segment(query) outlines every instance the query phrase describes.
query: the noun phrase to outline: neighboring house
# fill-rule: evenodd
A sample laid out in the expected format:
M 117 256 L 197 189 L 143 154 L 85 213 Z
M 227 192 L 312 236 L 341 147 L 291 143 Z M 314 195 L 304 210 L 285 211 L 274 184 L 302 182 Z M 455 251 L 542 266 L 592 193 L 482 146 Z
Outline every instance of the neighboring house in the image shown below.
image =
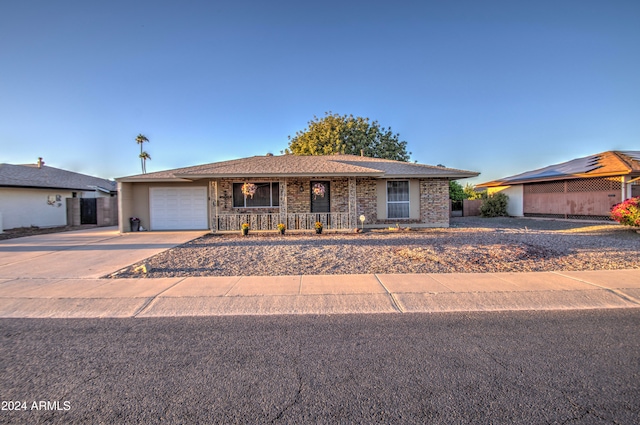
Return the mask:
M 48 227 L 81 224 L 117 225 L 117 185 L 113 181 L 46 166 L 39 157 L 38 163 L 25 165 L 0 164 L 0 213 L 1 217 L 0 230 L 31 226 Z
M 130 230 L 128 223 L 131 217 L 140 218 L 142 227 L 153 230 L 209 229 L 214 232 L 239 230 L 242 223 L 248 222 L 253 230 L 275 230 L 278 223 L 285 223 L 288 229 L 313 229 L 315 221 L 320 221 L 327 229 L 352 229 L 360 224 L 359 217 L 365 215 L 365 227 L 386 227 L 397 224 L 414 227 L 447 227 L 449 223 L 449 180 L 478 176 L 476 172 L 351 155 L 309 156 L 284 155 L 280 156 L 266 155 L 126 177 L 118 178 L 120 230 L 125 232 Z M 244 195 L 243 188 L 245 182 L 255 189 L 253 196 Z
M 497 180 L 480 184 L 476 187 L 487 188 L 490 194 L 501 191 L 509 196 L 508 213 L 513 216 L 548 217 L 586 219 L 607 219 L 612 206 L 634 196 L 640 196 L 640 151 L 609 151 L 550 166 Z

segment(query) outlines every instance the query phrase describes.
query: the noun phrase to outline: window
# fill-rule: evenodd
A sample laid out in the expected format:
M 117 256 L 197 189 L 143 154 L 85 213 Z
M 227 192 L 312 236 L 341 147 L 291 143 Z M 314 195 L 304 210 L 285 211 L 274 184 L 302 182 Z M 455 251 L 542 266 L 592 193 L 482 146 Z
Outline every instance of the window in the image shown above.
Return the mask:
M 253 197 L 245 196 L 242 192 L 242 187 L 244 183 L 233 183 L 233 208 L 270 207 L 275 207 L 279 206 L 279 182 L 272 182 L 260 183 L 252 182 L 256 187 L 256 191 Z
M 409 195 L 409 181 L 387 181 L 387 218 L 391 219 L 410 218 Z

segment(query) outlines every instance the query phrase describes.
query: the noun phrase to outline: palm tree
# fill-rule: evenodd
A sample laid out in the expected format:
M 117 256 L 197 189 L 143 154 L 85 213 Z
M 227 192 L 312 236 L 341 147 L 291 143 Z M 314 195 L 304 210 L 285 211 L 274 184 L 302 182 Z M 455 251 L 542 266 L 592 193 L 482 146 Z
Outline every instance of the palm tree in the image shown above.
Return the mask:
M 148 138 L 142 134 L 140 134 L 136 137 L 136 141 L 140 146 L 140 153 L 139 158 L 141 159 L 141 163 L 142 173 L 146 173 L 146 159 L 151 159 L 151 158 L 148 153 L 144 152 L 143 149 L 143 143 L 148 142 L 149 142 Z
M 138 156 L 141 158 L 142 166 L 142 173 L 145 174 L 146 172 L 146 160 L 151 160 L 151 158 L 149 154 L 145 151 L 144 151 Z

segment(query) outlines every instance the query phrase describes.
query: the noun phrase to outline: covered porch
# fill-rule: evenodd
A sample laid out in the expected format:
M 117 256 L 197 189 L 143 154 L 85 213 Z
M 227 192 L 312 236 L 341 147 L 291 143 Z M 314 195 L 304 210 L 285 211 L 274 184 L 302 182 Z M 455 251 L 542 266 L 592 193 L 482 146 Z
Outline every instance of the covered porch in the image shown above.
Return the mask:
M 258 201 L 254 198 L 252 204 L 257 203 L 261 206 L 250 205 L 246 195 L 239 194 L 239 185 L 244 184 L 241 180 L 218 179 L 210 182 L 210 200 L 212 198 L 210 227 L 212 232 L 239 232 L 243 223 L 248 223 L 252 231 L 277 231 L 280 223 L 284 224 L 288 230 L 315 230 L 315 222 L 320 222 L 325 230 L 350 230 L 358 225 L 356 214 L 357 206 L 355 177 L 341 178 L 320 176 L 305 178 L 280 178 L 252 179 L 262 192 Z M 313 194 L 314 187 L 320 183 L 324 189 L 322 195 Z

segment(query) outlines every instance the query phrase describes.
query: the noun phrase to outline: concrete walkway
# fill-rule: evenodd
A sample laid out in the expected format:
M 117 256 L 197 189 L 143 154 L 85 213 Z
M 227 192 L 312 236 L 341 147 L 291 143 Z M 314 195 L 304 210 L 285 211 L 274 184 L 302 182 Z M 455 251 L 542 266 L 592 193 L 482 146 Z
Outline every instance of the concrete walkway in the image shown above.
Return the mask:
M 619 308 L 640 308 L 640 270 L 591 271 L 579 272 L 422 274 L 310 275 L 264 277 L 202 277 L 147 279 L 102 279 L 98 278 L 199 236 L 204 232 L 144 232 L 120 235 L 114 227 L 15 239 L 0 242 L 0 317 L 41 318 L 146 317 L 230 315 L 296 314 L 397 313 L 467 311 L 536 310 Z

